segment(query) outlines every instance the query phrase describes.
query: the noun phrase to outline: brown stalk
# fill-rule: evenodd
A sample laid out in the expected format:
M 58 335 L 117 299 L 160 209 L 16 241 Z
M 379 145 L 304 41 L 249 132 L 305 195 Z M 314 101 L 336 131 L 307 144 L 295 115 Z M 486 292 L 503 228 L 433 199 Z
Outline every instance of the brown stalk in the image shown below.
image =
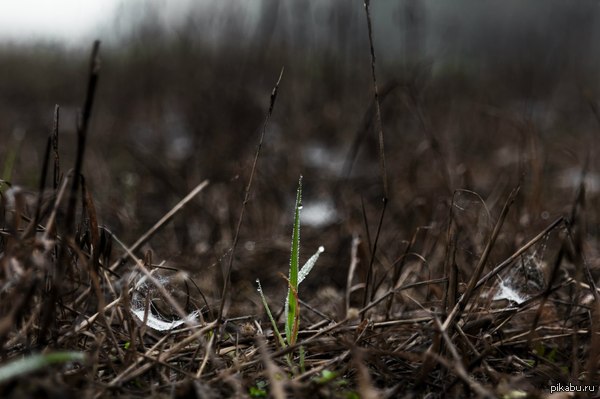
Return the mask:
M 86 146 L 89 122 L 91 118 L 92 109 L 97 85 L 100 67 L 99 54 L 100 41 L 96 40 L 93 45 L 90 61 L 87 90 L 81 115 L 77 125 L 77 150 L 72 183 L 66 215 L 66 227 L 67 231 L 72 231 L 72 226 L 75 216 L 77 193 L 80 181 L 79 177 L 82 171 Z
M 100 238 L 98 221 L 95 206 L 91 195 L 86 184 L 85 178 L 82 175 L 81 179 L 82 191 L 82 209 L 86 215 L 83 219 L 88 221 L 91 243 L 90 241 L 91 246 L 90 250 L 91 254 L 92 266 L 96 271 L 99 269 L 99 260 L 100 256 L 99 249 Z
M 370 263 L 368 267 L 363 300 L 363 307 L 368 300 L 372 299 L 373 293 L 372 281 L 374 280 L 373 275 L 373 269 L 377 247 L 386 210 L 389 196 L 386 164 L 385 157 L 384 135 L 381 114 L 379 96 L 376 73 L 376 61 L 372 31 L 372 24 L 370 12 L 370 0 L 365 0 L 364 2 L 367 24 L 370 49 L 371 63 L 371 71 L 374 93 L 376 116 L 376 128 L 378 135 L 379 148 L 380 170 L 383 192 L 382 201 L 383 203 L 376 234 L 372 249 Z
M 381 104 L 399 85 L 397 81 L 392 81 L 385 85 L 384 85 L 377 98 L 374 98 L 363 116 L 359 127 L 355 133 L 354 138 L 346 156 L 344 163 L 342 176 L 347 180 L 350 178 L 350 175 L 361 145 L 367 135 L 370 131 L 378 109 L 377 104 Z M 334 192 L 338 191 L 337 187 Z
M 369 43 L 370 47 L 371 65 L 371 72 L 373 84 L 376 116 L 375 120 L 376 124 L 375 126 L 377 131 L 379 144 L 380 168 L 381 177 L 382 181 L 383 193 L 384 208 L 389 196 L 386 165 L 385 156 L 384 137 L 380 106 L 379 93 L 376 75 L 376 59 L 373 41 L 371 16 L 370 11 L 370 0 L 365 0 L 364 2 L 365 12 L 367 23 Z
M 149 229 L 144 234 L 138 238 L 134 244 L 127 248 L 125 253 L 116 261 L 111 265 L 110 269 L 114 270 L 126 260 L 129 255 L 128 253 L 136 251 L 138 249 L 152 237 L 167 223 L 190 201 L 205 188 L 209 184 L 208 180 L 204 180 L 191 191 Z
M 373 270 L 376 252 L 380 236 L 381 230 L 383 223 L 385 213 L 387 206 L 387 200 L 388 199 L 384 198 L 383 205 L 380 215 L 379 221 L 375 238 L 371 252 L 370 261 L 367 271 L 367 276 L 365 286 L 363 301 L 363 306 L 365 306 L 368 301 L 373 299 L 374 292 L 373 287 L 372 281 L 374 280 L 374 270 Z
M 53 129 L 51 134 L 52 148 L 54 157 L 53 180 L 53 189 L 56 190 L 58 189 L 60 178 L 60 158 L 58 150 L 59 144 L 59 133 L 60 111 L 60 106 L 56 103 L 54 111 L 54 120 Z
M 98 57 L 100 42 L 96 40 L 93 45 L 92 51 L 91 55 L 87 89 L 81 119 L 77 126 L 77 151 L 75 165 L 65 221 L 65 226 L 67 235 L 72 235 L 79 181 L 83 165 L 87 134 L 97 83 L 100 65 Z M 68 236 L 59 251 L 53 277 L 53 282 L 43 310 L 40 325 L 40 344 L 44 345 L 46 341 L 49 329 L 54 319 L 55 311 L 55 304 L 60 297 L 64 274 L 65 276 L 68 260 L 68 244 L 73 238 Z
M 392 263 L 395 265 L 399 262 L 398 266 L 394 266 L 394 271 L 392 280 L 393 284 L 392 288 L 395 288 L 399 283 L 402 271 L 404 268 L 406 261 L 411 253 L 411 249 L 414 247 L 419 233 L 423 230 L 428 228 L 419 226 L 415 231 L 402 256 L 397 260 Z M 388 320 L 391 316 L 391 312 L 393 304 L 394 296 L 391 296 L 387 303 L 386 318 Z
M 476 283 L 475 289 L 477 289 L 488 282 L 489 280 L 515 261 L 532 246 L 542 239 L 559 225 L 564 222 L 563 217 L 559 217 L 541 232 L 520 248 L 508 258 L 502 262 L 489 272 Z
M 348 313 L 350 308 L 350 298 L 352 290 L 352 281 L 357 267 L 359 263 L 358 252 L 358 247 L 360 243 L 360 237 L 356 234 L 352 238 L 351 253 L 351 261 L 349 267 L 347 275 L 346 290 L 345 297 L 345 316 L 348 317 Z
M 207 333 L 215 327 L 215 323 L 213 322 L 208 324 L 201 329 L 199 329 L 190 335 L 171 347 L 168 351 L 159 353 L 156 357 L 152 355 L 160 346 L 164 344 L 169 337 L 169 335 L 165 335 L 134 362 L 114 378 L 107 384 L 110 386 L 115 386 L 119 383 L 124 383 L 146 372 L 153 367 L 156 363 L 160 363 L 164 362 L 183 348 L 202 337 L 202 335 Z M 146 363 L 142 364 L 145 360 L 149 360 L 155 363 Z
M 223 321 L 225 298 L 228 290 L 235 251 L 237 246 L 242 222 L 246 206 L 249 201 L 250 193 L 260 154 L 266 132 L 267 126 L 272 114 L 276 100 L 280 83 L 283 75 L 284 70 L 282 67 L 280 74 L 271 94 L 269 108 L 266 116 L 264 120 L 258 145 L 253 161 L 250 174 L 246 188 L 243 201 L 234 236 L 228 265 L 226 270 L 217 320 L 219 324 Z
M 496 397 L 490 391 L 483 387 L 480 383 L 476 382 L 473 378 L 465 369 L 462 362 L 463 361 L 456 347 L 450 338 L 445 328 L 441 324 L 438 318 L 434 317 L 435 326 L 437 330 L 441 335 L 454 360 L 453 364 L 441 357 L 435 356 L 436 360 L 444 365 L 447 369 L 456 373 L 460 379 L 462 379 L 469 387 L 473 391 L 480 397 L 485 398 L 492 398 Z
M 456 304 L 444 322 L 443 329 L 446 330 L 458 318 L 466 306 L 478 285 L 477 282 L 484 268 L 493 247 L 500 232 L 502 226 L 505 220 L 509 210 L 519 191 L 519 186 L 511 192 L 511 193 L 501 212 L 501 213 L 492 233 L 469 282 L 465 291 Z

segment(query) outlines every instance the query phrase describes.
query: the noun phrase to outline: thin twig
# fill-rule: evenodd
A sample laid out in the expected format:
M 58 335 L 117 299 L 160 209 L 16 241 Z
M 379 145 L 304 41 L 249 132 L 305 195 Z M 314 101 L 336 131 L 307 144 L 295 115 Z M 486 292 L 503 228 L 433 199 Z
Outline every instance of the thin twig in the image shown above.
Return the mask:
M 449 315 L 444 322 L 443 329 L 445 330 L 458 318 L 478 286 L 478 280 L 481 274 L 502 227 L 511 206 L 516 198 L 520 188 L 518 187 L 512 191 L 505 205 L 502 210 L 498 220 L 476 267 L 464 293 L 459 299 Z
M 70 235 L 75 230 L 73 227 L 75 216 L 77 194 L 84 158 L 88 126 L 91 114 L 97 83 L 100 65 L 98 57 L 100 42 L 96 40 L 93 45 L 90 62 L 87 90 L 80 122 L 77 126 L 77 151 L 72 183 L 65 220 L 66 235 Z M 46 339 L 46 335 L 54 319 L 55 311 L 55 304 L 60 296 L 67 262 L 69 241 L 72 241 L 71 237 L 66 237 L 58 253 L 56 266 L 54 271 L 53 280 L 49 295 L 45 303 L 41 323 L 40 334 L 39 338 L 41 343 L 45 343 Z
M 475 287 L 476 290 L 488 282 L 490 279 L 499 273 L 505 268 L 511 264 L 521 256 L 525 252 L 532 246 L 543 238 L 553 230 L 559 225 L 564 222 L 564 217 L 559 217 L 545 229 L 525 244 L 508 258 L 497 266 L 478 281 Z
M 360 261 L 358 257 L 358 247 L 360 243 L 360 237 L 355 233 L 352 240 L 351 251 L 351 260 L 348 273 L 347 274 L 347 280 L 345 298 L 345 316 L 347 317 L 350 315 L 348 314 L 350 307 L 350 299 L 352 287 L 352 282 L 357 266 Z
M 371 283 L 374 279 L 373 274 L 373 270 L 375 258 L 376 251 L 380 236 L 381 230 L 383 223 L 385 213 L 387 206 L 387 198 L 384 197 L 383 206 L 381 211 L 376 234 L 371 253 L 369 266 L 368 267 L 363 300 L 363 306 L 365 306 L 369 300 L 373 300 L 374 291 Z
M 53 183 L 53 188 L 55 191 L 58 187 L 60 178 L 60 158 L 58 150 L 59 142 L 59 133 L 60 111 L 60 106 L 56 103 L 54 111 L 54 121 L 52 133 L 51 135 L 52 139 L 52 146 L 54 158 Z
M 372 250 L 370 262 L 368 269 L 363 301 L 363 307 L 372 297 L 372 286 L 371 282 L 373 279 L 373 268 L 377 246 L 379 239 L 389 196 L 385 155 L 384 137 L 381 114 L 378 88 L 376 74 L 376 60 L 372 34 L 372 25 L 370 11 L 370 0 L 365 0 L 364 2 L 367 24 L 370 49 L 371 63 L 371 72 L 373 84 L 375 102 L 376 116 L 376 124 L 378 135 L 379 148 L 380 170 L 383 190 L 382 209 Z
M 84 104 L 79 122 L 77 125 L 77 151 L 74 172 L 67 210 L 66 221 L 66 227 L 67 231 L 73 231 L 72 226 L 75 216 L 77 193 L 80 181 L 79 177 L 82 171 L 86 145 L 88 128 L 98 79 L 100 66 L 99 53 L 100 41 L 96 40 L 93 45 L 90 62 L 90 66 L 88 78 L 88 84 Z
M 376 115 L 376 125 L 378 134 L 379 144 L 380 168 L 383 190 L 384 203 L 386 202 L 389 194 L 388 189 L 387 175 L 384 146 L 384 137 L 381 114 L 379 97 L 379 93 L 376 75 L 376 59 L 373 41 L 371 16 L 370 13 L 370 0 L 365 0 L 364 3 L 367 22 L 371 61 L 371 70 L 374 92 Z
M 452 364 L 436 354 L 432 354 L 436 360 L 442 364 L 447 368 L 457 374 L 459 378 L 463 380 L 469 387 L 481 397 L 488 398 L 493 398 L 494 396 L 490 391 L 485 388 L 470 375 L 465 369 L 463 365 L 463 360 L 454 344 L 448 335 L 447 329 L 442 326 L 438 318 L 434 316 L 434 322 L 437 329 L 440 333 L 446 345 L 449 349 L 455 362 Z
M 236 230 L 233 241 L 229 261 L 224 280 L 217 320 L 221 323 L 223 316 L 225 300 L 229 285 L 230 276 L 232 268 L 235 251 L 239 238 L 240 231 L 246 206 L 249 200 L 250 192 L 252 185 L 260 153 L 266 132 L 267 127 L 273 111 L 277 96 L 280 83 L 284 72 L 284 68 L 282 68 L 278 79 L 272 91 L 270 99 L 270 105 L 262 127 L 261 133 L 257 149 L 253 161 L 250 174 L 238 220 Z
M 110 270 L 114 270 L 127 259 L 129 252 L 134 252 L 145 243 L 165 224 L 171 220 L 173 216 L 177 214 L 182 208 L 198 194 L 209 184 L 208 180 L 205 180 L 199 184 L 181 200 L 168 212 L 138 239 L 134 244 L 127 248 L 126 252 L 116 261 L 111 265 Z

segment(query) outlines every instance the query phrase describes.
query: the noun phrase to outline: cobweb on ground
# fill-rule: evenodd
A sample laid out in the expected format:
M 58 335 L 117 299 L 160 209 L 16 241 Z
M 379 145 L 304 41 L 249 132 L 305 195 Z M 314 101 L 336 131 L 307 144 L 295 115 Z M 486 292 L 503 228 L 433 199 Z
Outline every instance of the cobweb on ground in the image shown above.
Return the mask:
M 499 275 L 497 275 L 497 282 L 492 288 L 493 296 L 493 300 L 507 300 L 517 304 L 521 304 L 536 295 L 542 292 L 546 287 L 546 280 L 544 274 L 545 263 L 544 258 L 548 237 L 547 235 L 538 248 L 527 254 L 523 254 L 520 259 Z
M 138 276 L 134 283 L 131 300 L 131 313 L 138 319 L 141 324 L 144 324 L 155 331 L 169 331 L 179 327 L 188 322 L 196 323 L 198 321 L 199 311 L 195 311 L 187 315 L 185 319 L 170 319 L 162 315 L 160 311 L 154 305 L 153 301 L 161 299 L 161 295 L 158 289 L 147 276 Z M 158 275 L 154 277 L 157 282 L 165 287 L 169 293 L 173 292 L 171 287 L 172 277 Z M 171 313 L 175 313 L 173 308 Z

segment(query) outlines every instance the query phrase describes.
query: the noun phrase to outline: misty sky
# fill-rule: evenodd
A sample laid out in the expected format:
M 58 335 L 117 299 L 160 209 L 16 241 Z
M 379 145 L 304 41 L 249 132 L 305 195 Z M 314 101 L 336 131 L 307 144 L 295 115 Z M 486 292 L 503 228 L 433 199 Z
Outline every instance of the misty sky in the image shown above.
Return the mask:
M 578 62 L 595 54 L 594 46 L 600 34 L 597 21 L 600 17 L 600 4 L 592 0 L 573 2 L 557 0 L 505 0 L 499 1 L 461 0 L 442 2 L 435 0 L 378 0 L 372 2 L 376 43 L 381 57 L 396 58 L 403 55 L 401 48 L 418 43 L 418 53 L 437 59 L 485 54 L 485 58 L 497 62 L 510 49 L 517 49 L 520 54 L 532 54 L 536 57 L 570 58 Z M 216 42 L 235 27 L 239 33 L 238 42 L 254 37 L 253 33 L 269 23 L 260 14 L 274 4 L 274 0 L 20 0 L 0 2 L 0 42 L 13 41 L 55 41 L 70 45 L 88 45 L 93 39 L 110 40 L 127 31 L 150 10 L 154 9 L 154 22 L 172 28 L 191 15 L 201 18 L 195 36 Z M 365 38 L 365 29 L 362 2 L 357 0 L 276 0 L 280 4 L 274 35 L 307 45 L 327 46 L 337 49 L 345 46 L 347 42 Z M 235 12 L 243 18 L 231 20 L 226 16 Z M 412 29 L 406 15 L 412 15 L 416 24 Z M 343 16 L 341 25 L 337 25 L 333 16 Z M 533 48 L 544 48 L 543 54 L 532 52 Z
M 85 36 L 93 34 L 93 31 L 103 24 L 107 24 L 114 14 L 116 7 L 120 0 L 84 1 L 77 0 L 21 0 L 17 1 L 0 3 L 0 40 L 17 40 L 17 41 L 34 39 L 53 40 L 70 42 L 80 40 Z

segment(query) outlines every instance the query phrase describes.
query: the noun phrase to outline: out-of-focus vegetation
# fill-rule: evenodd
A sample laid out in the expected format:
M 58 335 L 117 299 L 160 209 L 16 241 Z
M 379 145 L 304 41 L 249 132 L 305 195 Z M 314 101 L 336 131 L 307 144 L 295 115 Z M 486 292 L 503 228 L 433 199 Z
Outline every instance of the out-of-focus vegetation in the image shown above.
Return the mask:
M 428 349 L 451 360 L 448 350 L 430 345 L 440 339 L 433 318 L 447 316 L 450 269 L 455 266 L 461 294 L 483 252 L 509 192 L 519 185 L 520 190 L 488 258 L 484 274 L 510 257 L 559 217 L 567 218 L 513 261 L 528 270 L 539 263 L 543 276 L 528 293 L 548 303 L 519 310 L 513 319 L 496 317 L 492 299 L 474 299 L 465 312 L 460 348 L 467 369 L 474 379 L 500 395 L 503 381 L 516 390 L 547 390 L 550 382 L 589 381 L 595 350 L 589 313 L 597 316 L 586 272 L 597 281 L 599 270 L 600 165 L 597 157 L 600 133 L 598 59 L 592 49 L 597 32 L 595 4 L 583 2 L 580 9 L 559 3 L 534 11 L 509 1 L 504 7 L 462 2 L 464 14 L 418 1 L 372 3 L 380 103 L 390 192 L 376 252 L 372 253 L 381 207 L 382 193 L 367 31 L 362 3 L 340 1 L 321 7 L 320 2 L 267 0 L 251 14 L 243 6 L 219 13 L 217 3 L 188 14 L 177 26 L 163 25 L 161 14 L 151 9 L 127 11 L 139 17 L 117 26 L 118 35 L 102 45 L 99 83 L 90 126 L 83 172 L 100 222 L 123 243 L 130 244 L 205 178 L 211 184 L 135 253 L 149 266 L 159 264 L 187 272 L 204 297 L 183 301 L 186 310 L 199 310 L 208 323 L 217 309 L 250 169 L 275 81 L 285 67 L 273 113 L 267 127 L 234 258 L 225 316 L 261 321 L 263 329 L 269 329 L 254 282 L 259 277 L 269 297 L 282 298 L 288 287 L 277 273 L 287 271 L 293 188 L 300 174 L 304 176 L 304 207 L 303 248 L 325 247 L 316 272 L 302 285 L 302 296 L 317 312 L 303 311 L 298 343 L 315 329 L 341 321 L 350 315 L 397 326 L 359 324 L 314 346 L 306 345 L 308 374 L 297 375 L 284 389 L 306 395 L 350 395 L 378 389 L 393 396 L 407 390 L 418 392 L 478 392 L 425 354 Z M 57 266 L 47 247 L 44 261 L 29 263 L 27 247 L 11 227 L 11 214 L 32 215 L 55 103 L 60 105 L 59 146 L 62 178 L 75 163 L 77 114 L 85 94 L 86 53 L 54 44 L 9 45 L 0 45 L 0 169 L 13 186 L 25 187 L 25 205 L 16 214 L 3 189 L 3 231 L 0 264 L 11 269 L 15 264 Z M 207 330 L 202 332 L 202 350 L 181 351 L 181 361 L 163 357 L 150 367 L 138 356 L 160 339 L 133 324 L 131 317 L 110 313 L 110 322 L 132 322 L 109 333 L 100 316 L 85 334 L 68 330 L 69 317 L 80 322 L 97 311 L 97 298 L 74 310 L 68 297 L 61 308 L 61 324 L 50 335 L 50 348 L 87 351 L 101 360 L 77 378 L 77 384 L 90 392 L 169 393 L 168 380 L 192 381 L 191 375 L 209 374 L 195 381 L 193 390 L 233 395 L 250 392 L 273 376 L 271 359 L 247 348 L 265 350 L 260 340 L 226 354 L 218 352 L 236 340 L 229 329 L 206 365 L 199 359 L 214 342 Z M 16 323 L 0 330 L 12 346 L 2 346 L 2 360 L 22 352 L 42 350 L 36 317 L 21 309 L 17 315 L 2 304 L 2 320 Z M 108 303 L 117 298 L 132 268 L 122 267 L 115 276 L 105 272 L 98 281 Z M 391 289 L 423 283 L 390 296 L 369 310 L 362 308 Z M 544 328 L 522 342 L 538 308 L 545 311 L 537 323 Z M 10 274 L 4 271 L 0 299 L 12 298 Z M 312 365 L 315 375 L 336 375 L 339 386 L 310 379 Z M 81 271 L 75 293 L 96 278 Z M 69 264 L 79 268 L 87 257 L 73 250 Z M 369 297 L 363 293 L 369 264 L 374 265 Z M 511 10 L 530 16 L 539 11 L 543 21 L 516 15 L 513 30 Z M 77 235 L 90 226 L 90 215 L 83 214 Z M 477 317 L 490 322 L 484 327 L 466 328 Z M 401 328 L 404 315 L 414 315 L 414 324 Z M 554 263 L 561 265 L 561 280 L 550 272 Z M 562 284 L 552 296 L 543 285 Z M 31 292 L 46 294 L 39 279 Z M 566 336 L 543 339 L 562 328 Z M 97 348 L 116 345 L 105 357 Z M 223 389 L 215 388 L 223 376 L 230 378 Z M 185 297 L 181 288 L 168 291 L 178 298 Z M 348 279 L 348 267 L 355 262 L 357 269 Z M 113 259 L 123 250 L 113 243 Z M 441 386 L 450 373 L 454 385 Z M 144 372 L 127 372 L 134 363 Z M 271 334 L 268 349 L 278 349 Z M 129 338 L 139 332 L 138 347 Z M 53 199 L 50 188 L 43 198 Z

